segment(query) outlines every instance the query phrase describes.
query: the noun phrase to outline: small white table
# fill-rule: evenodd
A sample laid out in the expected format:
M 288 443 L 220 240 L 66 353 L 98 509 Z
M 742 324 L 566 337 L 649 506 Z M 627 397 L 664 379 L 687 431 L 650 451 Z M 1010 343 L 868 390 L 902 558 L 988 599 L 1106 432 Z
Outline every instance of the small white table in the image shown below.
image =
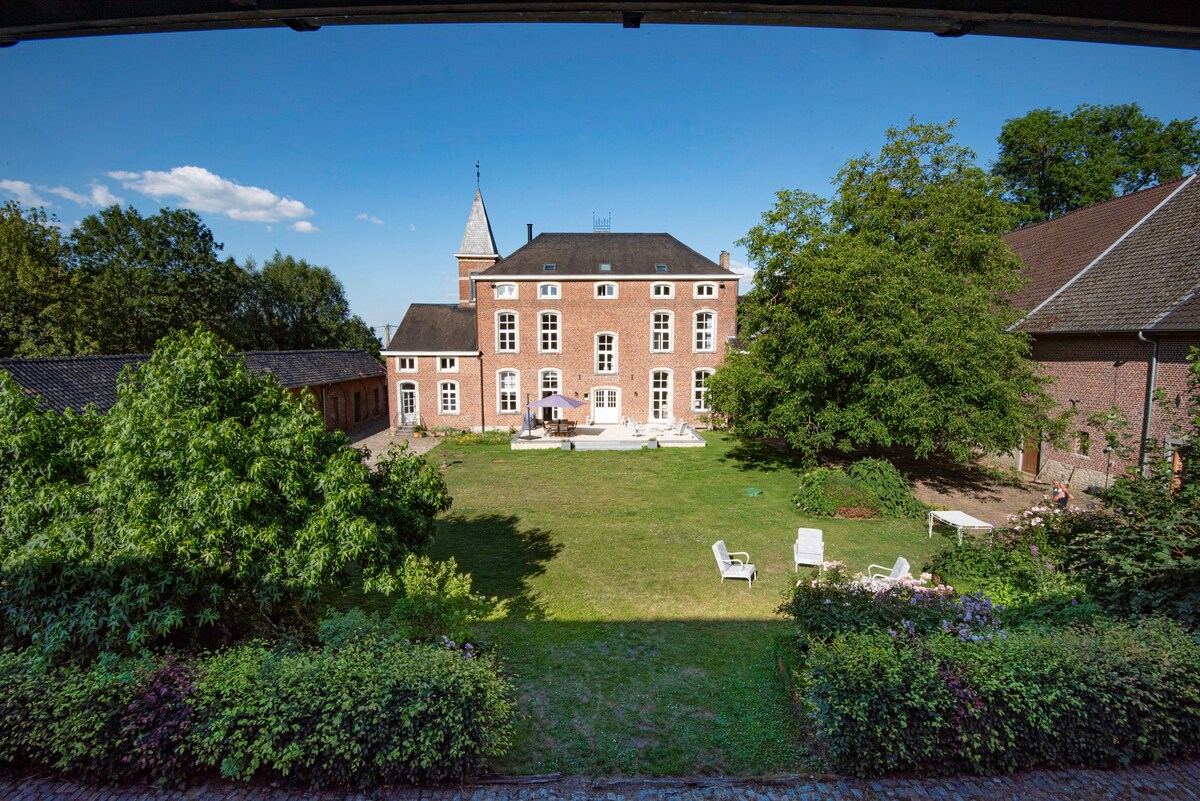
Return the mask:
M 962 545 L 964 529 L 994 529 L 993 525 L 960 511 L 930 511 L 928 521 L 930 539 L 935 521 L 954 527 L 957 532 L 958 544 Z

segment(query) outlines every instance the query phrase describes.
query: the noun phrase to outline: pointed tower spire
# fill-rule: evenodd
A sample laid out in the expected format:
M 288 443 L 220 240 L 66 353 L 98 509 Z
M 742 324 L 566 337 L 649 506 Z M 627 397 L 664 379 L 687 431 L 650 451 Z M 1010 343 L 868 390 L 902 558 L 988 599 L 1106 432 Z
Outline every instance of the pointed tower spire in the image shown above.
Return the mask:
M 455 256 L 458 260 L 459 269 L 460 303 L 465 305 L 474 303 L 471 281 L 471 276 L 492 266 L 500 260 L 482 197 L 481 190 L 477 188 L 460 247 Z

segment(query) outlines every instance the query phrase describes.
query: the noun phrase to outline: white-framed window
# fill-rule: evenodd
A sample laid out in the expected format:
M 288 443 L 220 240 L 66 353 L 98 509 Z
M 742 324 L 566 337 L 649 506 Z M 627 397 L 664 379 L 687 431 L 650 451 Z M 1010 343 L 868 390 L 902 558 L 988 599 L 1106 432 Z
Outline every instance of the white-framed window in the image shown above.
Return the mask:
M 693 378 L 692 410 L 696 412 L 706 412 L 710 411 L 708 395 L 709 395 L 708 380 L 715 372 L 710 369 L 699 369 L 694 371 Z
M 497 299 L 516 299 L 518 296 L 518 288 L 516 284 L 497 284 L 495 287 L 494 297 Z
M 561 374 L 559 370 L 553 369 L 541 370 L 539 375 L 540 397 L 544 398 L 561 392 Z M 562 411 L 559 407 L 549 408 L 550 418 L 556 420 L 561 419 Z
M 407 373 L 410 372 L 417 372 L 418 366 L 417 357 L 396 357 L 396 366 L 397 372 Z
M 459 414 L 459 386 L 457 382 L 446 381 L 439 383 L 439 413 L 446 415 L 454 415 Z
M 670 370 L 656 370 L 651 372 L 651 399 L 650 420 L 666 420 L 672 417 L 672 403 L 671 399 L 672 379 Z
M 518 315 L 514 312 L 498 312 L 496 316 L 496 348 L 498 352 L 518 352 Z
M 613 283 L 597 283 L 595 286 L 595 298 L 609 299 L 618 297 L 618 293 L 617 284 Z
M 538 285 L 538 295 L 539 299 L 548 300 L 554 300 L 561 297 L 561 289 L 559 284 L 555 283 L 543 283 Z
M 615 333 L 598 333 L 595 339 L 596 373 L 617 373 L 617 338 Z
M 695 352 L 711 352 L 715 350 L 715 313 L 710 311 L 697 311 L 694 316 L 694 329 L 693 348 Z
M 548 353 L 561 352 L 560 331 L 560 317 L 557 311 L 547 311 L 539 314 L 539 352 Z
M 459 369 L 457 357 L 438 357 L 438 372 L 443 373 L 451 373 L 458 372 Z
M 674 298 L 674 284 L 668 283 L 656 282 L 651 285 L 651 298 Z
M 696 298 L 713 298 L 717 297 L 717 285 L 714 283 L 696 283 L 693 289 L 693 296 Z
M 672 352 L 673 327 L 673 313 L 666 311 L 654 311 L 652 315 L 651 352 Z
M 497 386 L 497 409 L 499 414 L 518 414 L 519 380 L 517 370 L 503 370 L 498 373 Z

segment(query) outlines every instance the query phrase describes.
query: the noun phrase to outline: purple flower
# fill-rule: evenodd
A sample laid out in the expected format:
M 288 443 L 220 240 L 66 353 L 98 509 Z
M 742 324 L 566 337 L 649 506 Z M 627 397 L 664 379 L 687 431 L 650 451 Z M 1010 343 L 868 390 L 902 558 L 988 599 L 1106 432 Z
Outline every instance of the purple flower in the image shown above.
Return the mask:
M 1031 554 L 1036 557 L 1038 553 L 1038 549 L 1035 543 L 1031 543 L 1030 548 Z

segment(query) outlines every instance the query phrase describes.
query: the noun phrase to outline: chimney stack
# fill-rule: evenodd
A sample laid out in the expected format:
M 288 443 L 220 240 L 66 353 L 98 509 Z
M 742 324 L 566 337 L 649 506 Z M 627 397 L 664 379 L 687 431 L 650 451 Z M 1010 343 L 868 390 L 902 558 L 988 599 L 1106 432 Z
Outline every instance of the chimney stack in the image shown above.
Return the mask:
M 527 242 L 531 242 L 533 238 L 533 227 L 532 223 L 527 223 Z
M 730 268 L 730 256 L 728 251 L 721 251 L 719 257 L 719 265 L 722 269 L 729 270 Z

